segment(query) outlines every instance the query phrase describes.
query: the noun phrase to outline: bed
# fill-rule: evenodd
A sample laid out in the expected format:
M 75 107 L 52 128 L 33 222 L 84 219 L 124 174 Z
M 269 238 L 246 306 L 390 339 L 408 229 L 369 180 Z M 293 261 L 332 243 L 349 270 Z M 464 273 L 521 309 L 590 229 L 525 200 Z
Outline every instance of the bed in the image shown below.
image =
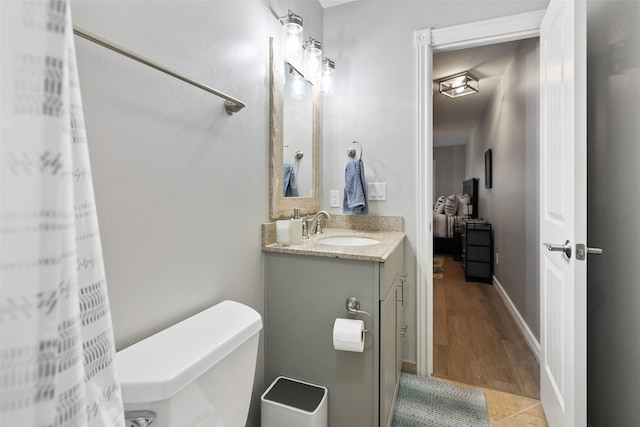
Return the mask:
M 432 222 L 433 238 L 433 243 L 434 253 L 443 254 L 453 254 L 454 250 L 454 235 L 455 229 L 454 224 L 462 218 L 458 213 L 451 215 L 434 213 Z M 478 218 L 478 178 L 472 178 L 463 182 L 462 194 L 468 194 L 470 198 L 470 204 L 472 208 L 471 218 Z

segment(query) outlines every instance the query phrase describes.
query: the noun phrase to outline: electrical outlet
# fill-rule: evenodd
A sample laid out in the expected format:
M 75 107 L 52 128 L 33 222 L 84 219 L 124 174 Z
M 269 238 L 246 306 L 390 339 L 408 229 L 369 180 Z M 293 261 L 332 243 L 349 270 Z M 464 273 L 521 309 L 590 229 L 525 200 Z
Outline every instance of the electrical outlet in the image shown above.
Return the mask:
M 340 208 L 339 194 L 339 190 L 330 190 L 330 207 Z

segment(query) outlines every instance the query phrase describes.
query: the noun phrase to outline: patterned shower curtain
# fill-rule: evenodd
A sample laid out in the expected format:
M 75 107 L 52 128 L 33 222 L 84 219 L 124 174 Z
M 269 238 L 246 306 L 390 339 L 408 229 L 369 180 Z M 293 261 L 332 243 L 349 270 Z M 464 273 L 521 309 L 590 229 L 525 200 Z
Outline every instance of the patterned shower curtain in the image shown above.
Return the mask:
M 1 97 L 0 314 L 0 425 L 4 427 L 55 426 L 125 426 L 121 395 L 114 370 L 115 349 L 88 152 L 69 6 L 66 0 L 0 1 L 1 33 Z

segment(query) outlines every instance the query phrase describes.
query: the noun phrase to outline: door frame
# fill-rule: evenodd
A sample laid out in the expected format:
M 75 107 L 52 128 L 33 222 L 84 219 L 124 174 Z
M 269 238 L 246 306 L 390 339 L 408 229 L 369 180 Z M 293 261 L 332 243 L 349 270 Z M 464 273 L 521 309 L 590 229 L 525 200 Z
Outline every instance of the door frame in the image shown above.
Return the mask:
M 542 19 L 546 10 L 538 10 L 530 12 L 471 23 L 436 29 L 428 28 L 414 32 L 417 63 L 417 125 L 417 180 L 416 199 L 417 205 L 416 220 L 417 224 L 416 249 L 416 322 L 417 374 L 429 378 L 433 372 L 433 282 L 432 269 L 433 245 L 431 208 L 433 196 L 431 168 L 433 164 L 433 107 L 432 96 L 433 52 L 449 51 L 535 37 L 539 36 Z

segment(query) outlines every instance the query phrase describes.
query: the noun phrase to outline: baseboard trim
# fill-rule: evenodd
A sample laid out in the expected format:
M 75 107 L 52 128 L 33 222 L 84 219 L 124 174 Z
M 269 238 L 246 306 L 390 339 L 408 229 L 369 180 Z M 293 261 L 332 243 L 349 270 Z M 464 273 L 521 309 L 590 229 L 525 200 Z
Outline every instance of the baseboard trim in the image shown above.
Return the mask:
M 417 363 L 412 361 L 403 360 L 402 365 L 402 372 L 413 374 L 417 374 Z
M 497 278 L 493 275 L 493 282 L 495 287 L 508 310 L 524 337 L 539 364 L 541 361 L 541 348 L 540 344 L 517 309 L 500 283 Z

